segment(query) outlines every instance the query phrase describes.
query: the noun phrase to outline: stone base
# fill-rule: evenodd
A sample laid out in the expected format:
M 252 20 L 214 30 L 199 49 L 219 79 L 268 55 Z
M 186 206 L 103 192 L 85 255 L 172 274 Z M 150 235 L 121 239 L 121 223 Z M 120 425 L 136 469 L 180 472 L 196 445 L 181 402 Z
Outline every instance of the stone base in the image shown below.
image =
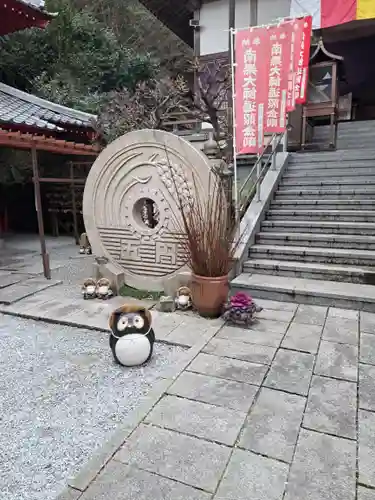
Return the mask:
M 0 237 L 0 249 L 3 249 L 5 245 L 5 241 L 4 239 Z
M 170 278 L 163 279 L 163 284 L 165 296 L 176 297 L 176 293 L 179 288 L 183 286 L 190 287 L 191 275 L 191 271 L 184 271 Z
M 121 288 L 125 283 L 125 278 L 124 273 L 120 271 L 117 267 L 110 263 L 101 264 L 97 263 L 94 263 L 94 274 L 96 281 L 102 278 L 106 278 L 110 281 L 112 290 L 115 295 L 118 295 Z

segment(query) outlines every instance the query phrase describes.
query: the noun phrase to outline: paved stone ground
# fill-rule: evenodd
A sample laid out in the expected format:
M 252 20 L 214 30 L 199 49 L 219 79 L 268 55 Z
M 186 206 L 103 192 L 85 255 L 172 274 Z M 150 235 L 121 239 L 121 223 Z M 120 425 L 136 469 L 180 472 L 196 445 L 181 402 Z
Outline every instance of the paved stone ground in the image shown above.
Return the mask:
M 375 315 L 340 309 L 259 301 L 265 308 L 251 329 L 223 326 L 201 335 L 201 341 L 189 350 L 185 362 L 165 380 L 165 387 L 150 398 L 147 405 L 120 429 L 115 438 L 70 485 L 60 500 L 105 500 L 137 500 L 375 500 Z
M 0 250 L 0 305 L 11 305 L 40 292 L 45 292 L 51 296 L 60 294 L 52 289 L 58 284 L 70 285 L 71 290 L 79 289 L 79 284 L 92 274 L 93 257 L 79 255 L 79 251 L 72 238 L 66 237 L 53 238 L 47 237 L 47 248 L 50 258 L 51 280 L 46 280 L 43 275 L 43 268 L 40 253 L 40 244 L 37 235 L 17 235 L 8 237 L 4 248 Z
M 69 484 L 58 500 L 132 500 L 275 500 L 375 500 L 375 314 L 329 308 L 260 301 L 265 309 L 250 330 L 225 326 L 219 321 L 209 322 L 190 315 L 153 313 L 158 340 L 191 347 L 178 366 L 166 371 L 161 382 L 155 386 L 142 405 L 130 414 L 107 443 Z M 78 279 L 67 280 L 70 273 L 62 264 L 59 271 L 64 284 L 41 291 L 34 296 L 3 307 L 4 312 L 101 330 L 107 330 L 108 315 L 119 299 L 105 303 L 82 301 L 77 287 Z

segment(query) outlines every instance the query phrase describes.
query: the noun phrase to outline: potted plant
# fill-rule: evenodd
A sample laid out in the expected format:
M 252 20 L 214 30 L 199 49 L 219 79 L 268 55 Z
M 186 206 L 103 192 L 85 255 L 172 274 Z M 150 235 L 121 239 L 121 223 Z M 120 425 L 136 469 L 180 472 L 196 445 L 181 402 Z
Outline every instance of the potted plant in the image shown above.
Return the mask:
M 228 275 L 232 266 L 235 249 L 236 224 L 228 207 L 227 197 L 219 175 L 212 171 L 211 176 L 208 196 L 200 190 L 194 181 L 191 196 L 182 198 L 178 193 L 178 201 L 180 216 L 177 221 L 179 233 L 185 235 L 181 239 L 181 244 L 186 254 L 187 263 L 192 272 L 191 285 L 190 283 L 193 306 L 202 317 L 219 317 L 223 306 L 227 299 L 229 288 L 229 280 Z

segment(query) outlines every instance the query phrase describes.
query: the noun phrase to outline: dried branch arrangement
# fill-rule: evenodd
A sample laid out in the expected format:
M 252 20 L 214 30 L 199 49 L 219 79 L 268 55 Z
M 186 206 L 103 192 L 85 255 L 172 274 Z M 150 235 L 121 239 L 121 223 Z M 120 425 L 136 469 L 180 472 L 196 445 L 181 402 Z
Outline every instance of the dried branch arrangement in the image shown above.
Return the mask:
M 187 257 L 187 263 L 193 273 L 199 276 L 212 277 L 219 277 L 227 275 L 232 268 L 234 255 L 236 248 L 235 240 L 237 227 L 235 221 L 230 216 L 227 204 L 227 199 L 219 176 L 212 171 L 210 178 L 208 195 L 202 192 L 194 179 L 190 195 L 186 198 L 181 196 L 180 191 L 176 190 L 178 194 L 178 204 L 180 217 L 176 218 L 176 227 L 179 234 L 186 235 L 181 240 L 181 245 Z

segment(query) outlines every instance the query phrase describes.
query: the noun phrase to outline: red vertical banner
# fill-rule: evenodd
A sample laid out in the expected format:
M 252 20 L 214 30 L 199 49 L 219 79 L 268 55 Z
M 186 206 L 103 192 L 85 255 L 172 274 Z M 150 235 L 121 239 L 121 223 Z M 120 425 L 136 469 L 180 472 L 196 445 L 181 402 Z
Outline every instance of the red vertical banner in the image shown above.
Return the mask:
M 295 64 L 296 72 L 295 87 L 296 103 L 301 104 L 306 103 L 306 97 L 308 78 L 308 72 L 310 53 L 312 26 L 312 16 L 307 16 L 307 17 L 296 19 L 294 24 L 295 30 Z
M 257 154 L 263 150 L 265 104 L 267 100 L 267 66 L 265 63 L 268 52 L 268 40 L 266 28 L 260 27 L 255 27 L 248 30 L 240 31 L 235 35 L 235 52 L 236 56 L 235 77 L 235 96 L 236 102 L 235 107 L 236 121 L 235 125 L 236 129 L 236 150 L 237 154 Z
M 291 34 L 290 57 L 290 65 L 288 79 L 287 100 L 286 111 L 289 113 L 295 109 L 295 102 L 296 98 L 295 91 L 296 69 L 295 63 L 296 59 L 295 54 L 296 29 L 294 22 L 292 24 Z
M 266 105 L 265 118 L 265 131 L 271 133 L 281 133 L 286 130 L 287 120 L 287 107 L 288 85 L 291 63 L 291 52 L 292 24 L 288 22 L 266 29 L 269 42 L 269 52 L 265 62 L 268 63 L 268 97 Z

